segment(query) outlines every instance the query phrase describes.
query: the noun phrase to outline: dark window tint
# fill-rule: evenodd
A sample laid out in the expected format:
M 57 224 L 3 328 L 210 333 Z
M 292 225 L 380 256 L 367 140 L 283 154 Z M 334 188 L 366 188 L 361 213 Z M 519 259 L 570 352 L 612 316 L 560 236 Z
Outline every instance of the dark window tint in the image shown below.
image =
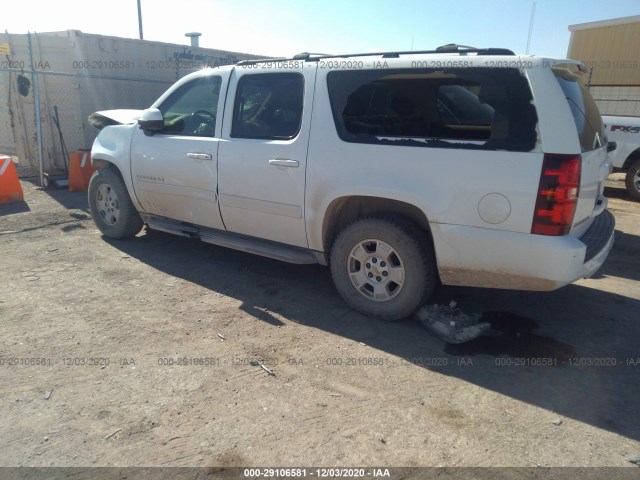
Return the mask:
M 577 76 L 565 70 L 555 70 L 554 72 L 567 100 L 572 113 L 579 137 L 582 152 L 593 150 L 602 146 L 604 139 L 604 128 L 599 111 L 590 93 Z
M 339 136 L 346 142 L 383 143 L 398 145 L 427 146 L 528 151 L 535 147 L 537 117 L 527 79 L 516 69 L 505 69 L 466 68 L 462 69 L 432 70 L 424 69 L 349 71 L 330 72 L 327 79 L 332 109 Z
M 304 81 L 301 75 L 292 73 L 265 74 L 245 75 L 239 80 L 235 101 L 231 136 L 242 138 L 277 139 L 290 139 L 296 136 L 300 128 L 302 115 L 303 103 Z
M 221 76 L 207 76 L 198 78 L 182 86 L 171 95 L 159 108 L 163 115 L 165 124 L 164 133 L 198 136 L 214 136 L 221 83 Z
M 442 85 L 438 87 L 437 105 L 441 121 L 446 124 L 491 126 L 494 114 L 494 108 L 488 104 L 481 101 L 478 97 L 480 89 L 478 85 Z

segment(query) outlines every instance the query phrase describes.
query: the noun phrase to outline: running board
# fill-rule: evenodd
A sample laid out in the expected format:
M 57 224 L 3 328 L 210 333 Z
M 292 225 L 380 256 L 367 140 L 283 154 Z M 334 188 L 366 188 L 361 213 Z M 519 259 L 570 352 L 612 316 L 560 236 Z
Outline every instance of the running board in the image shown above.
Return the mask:
M 198 238 L 204 242 L 282 261 L 297 264 L 327 264 L 325 255 L 318 252 L 234 233 L 203 227 L 198 227 L 164 218 L 146 214 L 142 214 L 143 220 L 151 229 L 190 238 Z
M 141 215 L 145 223 L 152 229 L 172 234 L 190 238 L 198 238 L 198 229 L 192 226 L 176 222 L 169 220 L 147 215 Z

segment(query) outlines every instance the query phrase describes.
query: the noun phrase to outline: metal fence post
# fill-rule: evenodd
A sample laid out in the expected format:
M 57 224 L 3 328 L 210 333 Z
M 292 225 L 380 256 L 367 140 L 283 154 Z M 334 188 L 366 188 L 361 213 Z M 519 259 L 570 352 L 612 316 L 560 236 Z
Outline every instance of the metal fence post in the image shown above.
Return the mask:
M 42 131 L 40 112 L 40 102 L 39 79 L 34 66 L 31 33 L 28 31 L 28 43 L 30 67 L 34 88 L 34 111 L 36 128 L 36 132 L 38 152 L 39 180 L 40 187 L 44 187 L 44 175 L 43 154 Z

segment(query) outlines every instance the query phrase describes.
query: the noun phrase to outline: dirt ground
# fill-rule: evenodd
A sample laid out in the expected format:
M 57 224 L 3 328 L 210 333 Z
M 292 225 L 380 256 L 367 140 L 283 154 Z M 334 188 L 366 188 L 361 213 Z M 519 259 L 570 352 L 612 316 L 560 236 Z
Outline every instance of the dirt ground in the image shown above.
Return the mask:
M 443 304 L 455 299 L 465 312 L 478 312 L 493 325 L 492 334 L 460 346 L 447 345 L 410 320 L 394 324 L 372 321 L 349 310 L 334 291 L 328 268 L 291 265 L 145 229 L 133 240 L 113 241 L 101 237 L 89 215 L 85 194 L 41 190 L 23 181 L 26 202 L 0 207 L 0 466 L 615 466 L 635 468 L 624 456 L 640 454 L 640 204 L 627 197 L 619 180 L 613 180 L 606 190 L 617 221 L 616 243 L 604 268 L 594 277 L 550 293 L 539 293 L 444 287 L 434 300 Z

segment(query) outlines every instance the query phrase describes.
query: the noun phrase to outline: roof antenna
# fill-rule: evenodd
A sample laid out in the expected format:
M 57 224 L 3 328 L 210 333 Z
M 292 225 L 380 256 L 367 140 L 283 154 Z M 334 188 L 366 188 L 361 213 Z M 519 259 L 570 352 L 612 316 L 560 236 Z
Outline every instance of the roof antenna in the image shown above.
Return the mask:
M 533 26 L 536 7 L 536 1 L 534 0 L 533 2 L 531 15 L 530 22 L 528 37 L 526 49 L 526 54 L 529 54 Z
M 139 37 L 142 41 L 143 37 L 143 32 L 142 17 L 141 4 L 140 0 L 137 0 L 138 19 L 139 33 Z

